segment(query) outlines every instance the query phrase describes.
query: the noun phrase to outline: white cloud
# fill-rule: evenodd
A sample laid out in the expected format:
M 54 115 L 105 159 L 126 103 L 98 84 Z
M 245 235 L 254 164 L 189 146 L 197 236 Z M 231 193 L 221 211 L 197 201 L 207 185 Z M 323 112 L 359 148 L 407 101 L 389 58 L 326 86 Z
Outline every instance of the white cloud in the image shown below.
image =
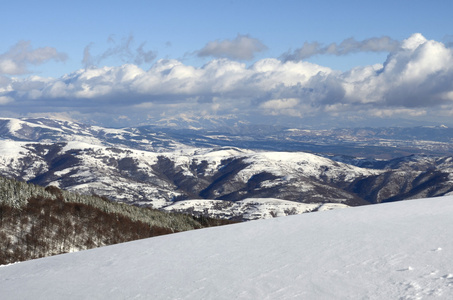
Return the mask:
M 15 75 L 19 75 L 29 73 L 28 66 L 31 65 L 38 65 L 46 62 L 50 60 L 60 61 L 64 61 L 67 59 L 67 55 L 58 51 L 52 47 L 45 47 L 33 49 L 29 41 L 21 41 L 9 49 L 6 53 L 0 54 L 0 74 Z
M 369 67 L 361 70 L 354 70 L 343 75 L 347 88 L 346 98 L 354 102 L 371 103 L 383 106 L 420 107 L 432 107 L 449 100 L 447 95 L 453 90 L 453 51 L 441 43 L 425 39 L 421 34 L 414 34 L 402 43 L 402 47 L 390 54 L 380 70 L 371 71 Z M 362 76 L 351 74 L 355 72 L 362 73 Z
M 147 71 L 132 63 L 114 67 L 92 67 L 80 70 L 56 79 L 39 77 L 17 78 L 0 77 L 0 93 L 3 108 L 22 114 L 31 111 L 58 112 L 69 110 L 85 114 L 105 115 L 112 114 L 130 115 L 131 122 L 150 116 L 191 114 L 206 116 L 210 114 L 219 117 L 232 114 L 245 119 L 266 116 L 303 118 L 321 116 L 334 116 L 339 119 L 365 119 L 369 116 L 383 118 L 401 116 L 428 118 L 453 109 L 453 52 L 442 43 L 424 38 L 421 34 L 415 34 L 402 42 L 400 47 L 390 53 L 384 64 L 358 67 L 344 73 L 303 61 L 282 61 L 274 58 L 262 59 L 249 66 L 241 62 L 223 58 L 212 60 L 200 67 L 195 67 L 176 60 L 158 60 Z
M 402 42 L 401 47 L 403 49 L 410 50 L 414 50 L 420 46 L 421 45 L 427 42 L 427 40 L 423 35 L 419 33 L 416 33 L 411 36 L 411 37 L 407 39 Z
M 265 102 L 260 105 L 262 108 L 269 109 L 276 109 L 278 110 L 292 108 L 296 106 L 299 102 L 299 99 L 290 98 L 288 99 L 276 99 L 270 100 Z
M 15 62 L 10 59 L 6 59 L 6 58 L 0 60 L 0 73 L 7 74 L 19 74 L 24 71 L 19 70 L 20 68 Z
M 265 102 L 260 105 L 260 108 L 264 109 L 264 113 L 271 115 L 287 115 L 297 117 L 301 116 L 300 106 L 298 107 L 300 100 L 295 98 L 287 98 L 285 99 L 273 99 Z
M 197 52 L 198 56 L 203 57 L 209 56 L 217 58 L 228 58 L 233 59 L 248 60 L 253 59 L 256 52 L 266 51 L 267 47 L 257 39 L 251 37 L 247 35 L 242 35 L 238 34 L 238 35 L 235 39 L 231 40 L 228 39 L 220 41 L 219 40 L 210 42 L 203 48 Z

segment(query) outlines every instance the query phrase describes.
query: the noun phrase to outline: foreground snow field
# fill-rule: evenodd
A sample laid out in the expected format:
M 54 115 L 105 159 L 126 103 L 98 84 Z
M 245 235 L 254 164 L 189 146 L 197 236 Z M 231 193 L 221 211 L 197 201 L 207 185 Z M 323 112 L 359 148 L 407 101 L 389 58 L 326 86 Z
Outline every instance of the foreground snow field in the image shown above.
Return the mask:
M 453 292 L 453 196 L 407 201 L 298 215 L 243 223 L 221 227 L 197 230 L 31 261 L 0 267 L 0 295 L 2 299 L 360 299 L 451 299 Z

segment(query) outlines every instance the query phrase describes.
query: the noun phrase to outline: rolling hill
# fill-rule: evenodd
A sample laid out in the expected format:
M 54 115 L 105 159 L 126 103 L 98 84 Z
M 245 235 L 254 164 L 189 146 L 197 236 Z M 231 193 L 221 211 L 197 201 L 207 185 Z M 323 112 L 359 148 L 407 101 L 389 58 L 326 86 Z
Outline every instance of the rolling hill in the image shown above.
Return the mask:
M 88 195 L 97 194 L 117 202 L 209 216 L 245 220 L 297 212 L 312 211 L 317 207 L 336 207 L 340 204 L 352 206 L 447 195 L 453 193 L 453 156 L 432 154 L 442 150 L 447 153 L 451 131 L 447 128 L 426 128 L 408 130 L 382 129 L 315 131 L 282 129 L 271 126 L 224 130 L 216 132 L 172 130 L 146 126 L 134 128 L 115 129 L 50 119 L 12 119 L 0 118 L 0 175 L 44 186 L 51 186 Z M 418 136 L 432 141 L 417 140 L 417 154 L 389 159 L 380 159 L 373 149 L 378 148 L 391 156 L 412 149 L 401 145 Z M 307 143 L 320 149 L 330 143 L 332 153 L 309 153 L 301 151 Z M 346 146 L 357 155 L 366 152 L 372 157 L 355 157 L 340 155 Z M 251 146 L 254 142 L 255 148 L 245 149 L 236 146 Z M 273 145 L 276 151 L 258 145 Z M 294 202 L 291 205 L 283 200 Z

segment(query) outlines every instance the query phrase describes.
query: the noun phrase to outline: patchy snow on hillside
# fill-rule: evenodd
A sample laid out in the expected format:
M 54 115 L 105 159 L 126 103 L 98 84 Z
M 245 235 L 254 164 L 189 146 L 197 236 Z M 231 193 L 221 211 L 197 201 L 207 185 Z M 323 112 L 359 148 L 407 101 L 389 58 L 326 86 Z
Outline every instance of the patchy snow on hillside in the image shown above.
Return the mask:
M 346 181 L 351 181 L 361 175 L 372 175 L 381 173 L 383 171 L 361 168 L 332 161 L 332 160 L 313 154 L 301 152 L 260 152 L 249 156 L 245 161 L 250 164 L 247 168 L 240 172 L 238 176 L 242 176 L 247 179 L 256 174 L 263 171 L 271 173 L 278 176 L 283 176 L 289 174 L 287 173 L 298 175 L 302 174 L 308 177 L 318 177 L 323 176 L 329 178 L 342 178 Z
M 54 131 L 63 132 L 63 130 L 55 127 L 51 127 L 41 124 L 37 124 L 17 119 L 11 118 L 0 118 L 0 120 L 4 120 L 9 122 L 8 123 L 7 125 L 10 130 L 12 134 L 18 134 L 16 133 L 25 127 L 27 127 L 42 128 Z
M 23 155 L 24 152 L 28 152 L 23 146 L 27 144 L 26 142 L 20 142 L 9 140 L 2 140 L 0 143 L 0 157 L 16 158 L 22 155 Z
M 206 200 L 202 199 L 178 201 L 162 208 L 163 210 L 176 212 L 189 213 L 195 215 L 202 215 L 216 218 L 237 219 L 247 221 L 251 220 L 266 219 L 310 212 L 321 210 L 326 210 L 350 207 L 346 205 L 334 203 L 309 203 L 309 204 L 272 198 L 248 198 L 240 201 L 212 200 Z
M 192 231 L 41 259 L 0 267 L 0 289 L 2 298 L 7 299 L 449 299 L 453 293 L 453 240 L 450 235 L 453 230 L 453 196 L 391 203 L 291 216 Z
M 37 171 L 44 172 L 48 169 L 47 164 L 43 161 L 34 153 L 27 148 L 31 143 L 8 140 L 0 140 L 0 173 L 7 176 L 16 178 L 21 176 L 23 180 L 29 180 L 33 178 Z

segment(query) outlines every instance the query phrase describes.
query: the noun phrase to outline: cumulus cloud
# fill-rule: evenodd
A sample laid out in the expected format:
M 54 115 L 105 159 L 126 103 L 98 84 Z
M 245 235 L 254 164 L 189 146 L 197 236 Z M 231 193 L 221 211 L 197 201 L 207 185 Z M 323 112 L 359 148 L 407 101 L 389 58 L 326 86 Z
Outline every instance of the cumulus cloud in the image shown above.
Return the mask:
M 274 115 L 286 115 L 290 116 L 299 117 L 302 115 L 299 105 L 301 100 L 294 98 L 287 98 L 285 99 L 275 99 L 269 100 L 261 104 L 260 106 L 264 111 L 265 114 Z
M 29 65 L 39 65 L 50 60 L 60 61 L 64 61 L 67 59 L 67 55 L 58 51 L 52 47 L 44 47 L 33 49 L 29 41 L 20 41 L 6 52 L 0 55 L 0 74 L 11 75 L 20 75 L 30 73 L 28 69 Z
M 198 51 L 197 54 L 200 57 L 204 57 L 208 56 L 218 58 L 226 58 L 244 60 L 250 60 L 254 58 L 255 53 L 263 51 L 267 49 L 267 47 L 257 39 L 251 37 L 247 35 L 242 35 L 238 34 L 238 35 L 235 39 L 231 40 L 228 39 L 219 41 L 219 40 L 209 42 L 205 47 Z
M 133 49 L 134 39 L 133 35 L 129 35 L 127 38 L 122 38 L 118 43 L 113 35 L 108 38 L 108 42 L 112 46 L 101 53 L 96 55 L 92 55 L 92 48 L 95 44 L 93 43 L 88 44 L 84 49 L 83 53 L 82 64 L 87 68 L 97 66 L 107 59 L 113 57 L 117 58 L 124 63 L 133 63 L 139 65 L 152 62 L 156 57 L 156 52 L 149 50 L 144 49 L 146 43 L 141 43 L 137 48 Z
M 266 59 L 248 67 L 242 63 L 225 59 L 218 59 L 198 68 L 184 64 L 176 60 L 158 60 L 147 72 L 134 64 L 127 64 L 117 67 L 88 68 L 69 74 L 57 79 L 31 78 L 15 78 L 5 89 L 4 96 L 13 97 L 16 105 L 11 105 L 12 109 L 25 111 L 40 110 L 62 111 L 69 110 L 90 113 L 94 111 L 131 113 L 135 112 L 155 116 L 164 112 L 175 114 L 186 112 L 221 115 L 226 114 L 248 113 L 262 110 L 260 104 L 280 96 L 289 98 L 293 95 L 298 97 L 310 92 L 304 87 L 314 75 L 328 73 L 330 69 L 305 62 L 290 62 L 284 63 L 275 59 Z
M 430 107 L 451 101 L 450 94 L 453 89 L 453 51 L 440 42 L 428 40 L 420 34 L 415 34 L 403 41 L 400 48 L 389 55 L 382 67 L 372 72 L 356 70 L 344 74 L 345 84 L 348 90 L 346 97 L 353 101 L 364 103 L 371 103 L 382 106 L 419 107 Z M 352 75 L 353 72 L 363 73 L 363 76 Z
M 106 116 L 126 115 L 133 122 L 145 117 L 157 119 L 164 115 L 183 115 L 214 116 L 218 117 L 234 115 L 246 119 L 264 117 L 279 117 L 285 122 L 291 118 L 296 119 L 316 118 L 320 116 L 334 116 L 336 120 L 365 120 L 369 117 L 383 118 L 444 116 L 449 118 L 453 108 L 453 51 L 442 43 L 427 39 L 420 34 L 415 34 L 400 43 L 398 48 L 390 53 L 383 64 L 358 67 L 346 72 L 334 71 L 329 68 L 304 61 L 287 61 L 271 58 L 260 60 L 248 66 L 244 63 L 224 58 L 212 60 L 200 67 L 195 67 L 176 60 L 157 60 L 147 71 L 132 63 L 114 67 L 93 67 L 77 71 L 59 78 L 52 79 L 35 76 L 26 78 L 12 78 L 0 77 L 0 102 L 2 109 L 17 112 L 62 112 L 67 110 L 88 115 L 96 113 L 96 119 L 110 119 Z
M 280 58 L 285 61 L 291 60 L 294 61 L 303 60 L 316 55 L 333 55 L 340 56 L 360 52 L 391 52 L 397 50 L 400 45 L 400 42 L 389 37 L 385 36 L 379 38 L 375 37 L 359 41 L 358 41 L 353 38 L 344 39 L 340 44 L 334 43 L 324 46 L 318 42 L 305 42 L 302 47 L 285 53 Z

